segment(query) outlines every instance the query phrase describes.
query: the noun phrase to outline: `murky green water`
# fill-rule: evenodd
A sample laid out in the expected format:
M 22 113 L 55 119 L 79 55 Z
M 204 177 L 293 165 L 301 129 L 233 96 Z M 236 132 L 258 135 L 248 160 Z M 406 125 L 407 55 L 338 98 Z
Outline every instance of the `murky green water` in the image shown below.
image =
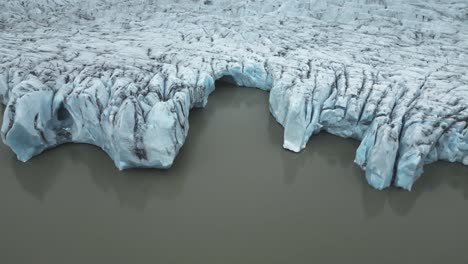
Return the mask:
M 378 192 L 368 186 L 361 171 L 353 162 L 357 142 L 322 133 L 311 140 L 306 150 L 298 155 L 282 149 L 282 129 L 268 113 L 268 93 L 254 89 L 233 87 L 224 85 L 211 96 L 207 108 L 191 112 L 189 137 L 173 168 L 168 171 L 148 170 L 133 170 L 119 172 L 108 157 L 96 147 L 85 145 L 67 145 L 47 152 L 26 163 L 20 163 L 6 146 L 0 144 L 0 263 L 10 264 L 25 263 L 164 263 L 373 263 L 468 263 L 468 168 L 459 164 L 439 163 L 427 166 L 424 176 L 416 183 L 411 193 L 396 188 Z

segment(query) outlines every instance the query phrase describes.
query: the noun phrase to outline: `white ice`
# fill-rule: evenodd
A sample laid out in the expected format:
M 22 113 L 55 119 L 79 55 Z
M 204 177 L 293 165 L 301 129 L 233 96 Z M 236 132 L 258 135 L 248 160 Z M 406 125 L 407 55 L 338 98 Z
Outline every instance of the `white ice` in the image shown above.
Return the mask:
M 205 106 L 217 80 L 222 78 L 238 85 L 270 91 L 270 112 L 284 128 L 284 148 L 297 152 L 305 148 L 310 137 L 321 131 L 360 140 L 355 162 L 365 170 L 368 183 L 380 190 L 393 184 L 409 190 L 422 173 L 424 164 L 440 160 L 468 163 L 468 4 L 466 0 L 443 1 L 329 0 L 260 0 L 254 1 L 170 0 L 43 0 L 31 1 L 5 0 L 0 3 L 0 99 L 6 106 L 1 133 L 3 140 L 17 155 L 19 159 L 25 161 L 49 148 L 68 142 L 88 143 L 99 146 L 112 158 L 119 169 L 134 167 L 169 168 L 185 140 L 189 129 L 188 116 L 191 108 Z

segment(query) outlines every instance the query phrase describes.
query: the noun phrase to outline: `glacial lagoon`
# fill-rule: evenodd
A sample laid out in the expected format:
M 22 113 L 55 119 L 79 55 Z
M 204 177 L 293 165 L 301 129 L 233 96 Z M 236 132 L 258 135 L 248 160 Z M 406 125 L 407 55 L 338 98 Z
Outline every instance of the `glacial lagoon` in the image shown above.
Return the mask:
M 379 192 L 367 184 L 362 170 L 353 162 L 359 142 L 322 133 L 312 137 L 304 151 L 298 154 L 282 149 L 283 129 L 268 112 L 268 93 L 257 89 L 217 84 L 217 89 L 210 97 L 206 108 L 193 110 L 190 115 L 190 133 L 171 170 L 137 169 L 118 171 L 109 157 L 98 148 L 90 145 L 68 144 L 48 151 L 25 163 L 18 161 L 10 149 L 0 144 L 0 235 L 0 263 L 284 263 L 398 263 L 403 260 L 407 263 L 467 263 L 468 224 L 468 166 L 439 162 L 426 166 L 424 173 L 410 192 L 393 187 Z

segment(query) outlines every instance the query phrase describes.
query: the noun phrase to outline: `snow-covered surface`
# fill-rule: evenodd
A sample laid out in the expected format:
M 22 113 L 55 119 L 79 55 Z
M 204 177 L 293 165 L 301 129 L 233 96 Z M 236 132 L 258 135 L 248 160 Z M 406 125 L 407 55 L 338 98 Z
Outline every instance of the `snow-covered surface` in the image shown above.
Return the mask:
M 294 1 L 272 0 L 204 0 L 38 0 L 34 1 L 4 0 L 0 2 L 0 97 L 6 107 L 1 133 L 4 141 L 23 162 L 51 147 L 67 142 L 79 142 L 97 145 L 107 152 L 118 168 L 141 167 L 169 168 L 188 134 L 188 116 L 191 108 L 205 106 L 217 80 L 223 77 L 242 86 L 254 87 L 270 91 L 270 111 L 279 123 L 284 126 L 284 148 L 300 152 L 314 133 L 324 130 L 336 135 L 362 140 L 354 160 L 365 170 L 368 182 L 378 190 L 393 185 L 408 189 L 422 173 L 423 165 L 438 160 L 468 163 L 468 0 L 441 1 L 331 0 L 302 0 Z

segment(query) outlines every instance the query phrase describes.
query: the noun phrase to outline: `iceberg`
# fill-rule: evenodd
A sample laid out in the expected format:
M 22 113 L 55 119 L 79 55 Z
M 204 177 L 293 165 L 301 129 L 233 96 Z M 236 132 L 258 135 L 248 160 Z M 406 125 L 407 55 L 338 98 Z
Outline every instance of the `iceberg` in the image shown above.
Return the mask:
M 442 1 L 328 0 L 260 0 L 256 1 L 140 0 L 84 0 L 24 1 L 8 0 L 0 4 L 0 100 L 6 106 L 1 131 L 2 141 L 15 152 L 19 160 L 26 161 L 48 149 L 69 142 L 93 144 L 105 151 L 120 170 L 135 167 L 170 168 L 189 131 L 189 115 L 192 108 L 205 107 L 217 80 L 269 91 L 270 112 L 284 128 L 284 148 L 299 153 L 314 134 L 324 131 L 338 136 L 360 140 L 355 161 L 364 171 L 370 185 L 381 190 L 392 185 L 409 190 L 422 173 L 425 164 L 440 160 L 468 164 L 468 4 L 465 0 Z

